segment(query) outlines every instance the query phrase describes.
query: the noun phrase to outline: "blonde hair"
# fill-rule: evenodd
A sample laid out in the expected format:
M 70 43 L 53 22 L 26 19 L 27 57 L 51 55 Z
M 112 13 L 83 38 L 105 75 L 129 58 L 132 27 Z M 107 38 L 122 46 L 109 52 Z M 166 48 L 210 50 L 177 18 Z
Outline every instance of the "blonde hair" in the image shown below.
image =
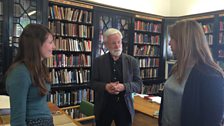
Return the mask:
M 219 72 L 223 77 L 224 75 L 222 69 L 215 63 L 207 41 L 203 31 L 202 27 L 197 21 L 189 20 L 181 20 L 183 21 L 179 21 L 174 24 L 170 26 L 169 25 L 168 31 L 170 35 L 170 37 L 176 41 L 176 55 L 177 61 L 175 65 L 173 67 L 171 73 L 174 74 L 178 81 L 181 82 L 183 79 L 184 75 L 184 71 L 186 71 L 187 67 L 188 66 L 190 62 L 192 62 L 196 64 L 202 63 L 207 65 Z

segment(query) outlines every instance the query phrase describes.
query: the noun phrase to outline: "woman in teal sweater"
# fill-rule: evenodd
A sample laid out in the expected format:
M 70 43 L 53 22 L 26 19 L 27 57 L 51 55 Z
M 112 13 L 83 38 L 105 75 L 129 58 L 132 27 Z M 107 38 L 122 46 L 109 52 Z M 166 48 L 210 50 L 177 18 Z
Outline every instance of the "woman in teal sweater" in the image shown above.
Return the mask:
M 13 63 L 7 72 L 6 85 L 6 89 L 10 97 L 11 117 L 11 126 L 53 126 L 53 121 L 51 113 L 48 107 L 47 100 L 47 94 L 50 89 L 50 82 L 48 70 L 43 60 L 52 56 L 52 52 L 55 47 L 53 40 L 53 36 L 49 29 L 45 26 L 40 24 L 28 24 L 24 29 L 19 39 L 19 45 L 18 52 Z

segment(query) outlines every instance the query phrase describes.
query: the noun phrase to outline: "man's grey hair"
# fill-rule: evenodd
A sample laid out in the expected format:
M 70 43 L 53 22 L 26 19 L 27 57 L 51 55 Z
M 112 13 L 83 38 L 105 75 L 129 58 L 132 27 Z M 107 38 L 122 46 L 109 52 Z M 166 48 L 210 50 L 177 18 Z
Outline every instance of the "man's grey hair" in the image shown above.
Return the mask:
M 123 36 L 121 32 L 117 29 L 113 28 L 110 28 L 108 29 L 104 32 L 103 37 L 104 42 L 107 42 L 108 36 L 115 34 L 117 34 L 117 32 L 120 36 L 122 40 Z

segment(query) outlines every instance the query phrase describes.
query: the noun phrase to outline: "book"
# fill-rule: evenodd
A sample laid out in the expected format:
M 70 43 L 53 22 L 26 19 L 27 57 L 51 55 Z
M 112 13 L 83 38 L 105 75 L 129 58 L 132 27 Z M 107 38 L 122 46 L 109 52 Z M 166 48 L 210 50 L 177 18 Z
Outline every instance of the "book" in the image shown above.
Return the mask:
M 153 96 L 147 95 L 149 96 L 144 96 L 145 99 L 147 99 L 152 102 L 159 104 L 161 104 L 161 97 L 159 96 Z
M 1 102 L 0 106 L 0 110 L 3 109 L 10 109 L 10 101 L 9 96 L 4 95 L 0 95 L 0 104 Z
M 140 97 L 148 100 L 152 102 L 154 102 L 158 104 L 162 103 L 161 102 L 161 97 L 159 96 L 155 96 L 151 95 L 143 94 L 136 93 L 135 96 L 139 96 Z
M 1 118 L 3 125 L 4 123 L 4 126 L 9 124 L 10 122 L 10 100 L 9 96 L 4 95 L 0 95 L 0 104 L 1 102 L 0 107 L 0 120 Z

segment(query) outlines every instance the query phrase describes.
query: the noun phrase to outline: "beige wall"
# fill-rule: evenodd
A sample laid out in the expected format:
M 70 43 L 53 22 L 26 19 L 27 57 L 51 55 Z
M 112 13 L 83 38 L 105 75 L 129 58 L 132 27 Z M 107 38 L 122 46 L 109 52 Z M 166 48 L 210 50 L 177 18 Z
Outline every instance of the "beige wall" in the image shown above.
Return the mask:
M 103 4 L 120 7 L 122 8 L 134 10 L 148 13 L 153 14 L 164 16 L 180 16 L 207 12 L 220 10 L 224 10 L 224 0 L 85 0 L 88 1 L 92 1 Z
M 170 13 L 170 0 L 85 0 L 87 1 L 91 1 L 95 2 L 112 6 L 114 6 L 127 9 L 134 10 L 142 12 L 151 13 L 149 14 L 164 15 L 169 15 Z
M 170 0 L 171 4 L 170 9 L 170 16 L 180 16 L 193 14 L 209 12 L 211 11 L 224 10 L 224 0 Z

